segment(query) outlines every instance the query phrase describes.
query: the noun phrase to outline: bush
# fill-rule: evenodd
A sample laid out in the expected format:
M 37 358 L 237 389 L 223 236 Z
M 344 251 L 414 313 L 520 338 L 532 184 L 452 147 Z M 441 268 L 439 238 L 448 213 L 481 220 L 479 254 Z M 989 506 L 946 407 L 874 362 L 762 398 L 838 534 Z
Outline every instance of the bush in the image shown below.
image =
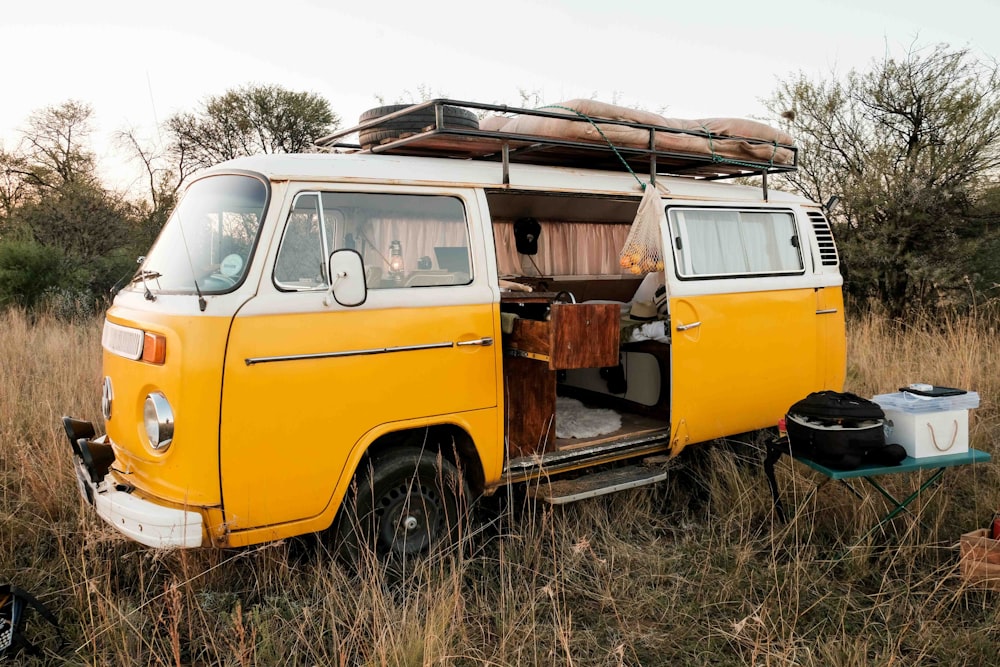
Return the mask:
M 62 254 L 58 249 L 42 245 L 33 241 L 13 240 L 0 240 L 0 305 L 16 305 L 27 308 L 33 308 L 39 303 L 46 291 L 56 288 L 62 281 Z

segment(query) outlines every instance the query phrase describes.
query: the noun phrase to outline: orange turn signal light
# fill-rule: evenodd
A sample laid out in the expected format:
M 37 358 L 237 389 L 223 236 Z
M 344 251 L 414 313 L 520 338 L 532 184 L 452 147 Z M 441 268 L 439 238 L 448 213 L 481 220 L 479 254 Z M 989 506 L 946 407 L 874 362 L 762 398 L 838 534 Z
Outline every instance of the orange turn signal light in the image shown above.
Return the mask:
M 145 332 L 142 353 L 142 360 L 154 364 L 162 364 L 165 362 L 166 350 L 166 337 L 160 334 L 149 332 Z

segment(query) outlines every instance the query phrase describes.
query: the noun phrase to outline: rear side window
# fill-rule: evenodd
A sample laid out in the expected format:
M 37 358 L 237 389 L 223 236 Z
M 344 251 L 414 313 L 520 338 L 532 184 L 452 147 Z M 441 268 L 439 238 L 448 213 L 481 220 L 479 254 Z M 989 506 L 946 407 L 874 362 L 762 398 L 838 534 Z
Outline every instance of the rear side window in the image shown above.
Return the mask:
M 285 226 L 274 269 L 274 283 L 281 289 L 289 291 L 324 289 L 328 286 L 326 259 L 332 251 L 345 248 L 356 250 L 363 258 L 368 289 L 383 289 L 465 285 L 472 281 L 472 272 L 468 229 L 464 205 L 458 197 L 439 195 L 306 192 L 297 195 Z
M 790 211 L 735 210 L 731 209 L 692 209 L 670 208 L 668 214 L 675 264 L 678 275 L 684 278 L 731 277 L 801 273 L 804 268 L 794 217 Z

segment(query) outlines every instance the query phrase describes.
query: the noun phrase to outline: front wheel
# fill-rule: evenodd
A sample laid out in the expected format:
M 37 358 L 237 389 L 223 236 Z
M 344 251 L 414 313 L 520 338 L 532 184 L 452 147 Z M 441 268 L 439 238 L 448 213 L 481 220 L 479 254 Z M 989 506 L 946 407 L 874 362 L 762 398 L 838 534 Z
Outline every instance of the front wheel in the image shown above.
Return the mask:
M 342 554 L 355 561 L 370 553 L 387 572 L 399 577 L 410 570 L 414 562 L 454 543 L 459 536 L 469 496 L 468 486 L 455 466 L 436 452 L 408 448 L 394 451 L 371 462 L 360 472 L 355 495 L 345 501 L 337 532 Z

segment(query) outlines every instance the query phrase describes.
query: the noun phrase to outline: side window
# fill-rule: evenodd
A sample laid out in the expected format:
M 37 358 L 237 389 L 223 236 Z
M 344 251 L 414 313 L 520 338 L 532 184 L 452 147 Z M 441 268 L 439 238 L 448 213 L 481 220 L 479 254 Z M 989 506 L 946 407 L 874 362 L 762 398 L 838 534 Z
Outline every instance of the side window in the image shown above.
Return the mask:
M 334 216 L 340 221 L 332 239 L 333 248 L 349 248 L 357 250 L 364 260 L 368 289 L 411 288 L 470 284 L 472 277 L 468 230 L 464 206 L 461 200 L 452 196 L 431 195 L 345 193 L 322 193 L 322 208 L 327 219 Z
M 323 221 L 319 195 L 315 193 L 302 193 L 296 197 L 285 226 L 274 269 L 274 281 L 279 288 L 285 290 L 310 290 L 327 287 L 325 258 L 327 254 L 324 250 L 327 237 L 323 229 Z
M 668 211 L 673 248 L 678 275 L 683 278 L 708 277 L 728 277 L 801 273 L 804 268 L 793 214 L 786 211 L 777 211 L 714 209 L 681 209 L 673 208 Z
M 344 248 L 358 250 L 364 261 L 368 289 L 410 288 L 470 284 L 472 279 L 468 226 L 462 200 L 453 196 L 328 192 L 299 194 L 289 215 L 275 264 L 274 282 L 282 290 L 306 290 L 326 288 L 326 259 L 333 250 Z

